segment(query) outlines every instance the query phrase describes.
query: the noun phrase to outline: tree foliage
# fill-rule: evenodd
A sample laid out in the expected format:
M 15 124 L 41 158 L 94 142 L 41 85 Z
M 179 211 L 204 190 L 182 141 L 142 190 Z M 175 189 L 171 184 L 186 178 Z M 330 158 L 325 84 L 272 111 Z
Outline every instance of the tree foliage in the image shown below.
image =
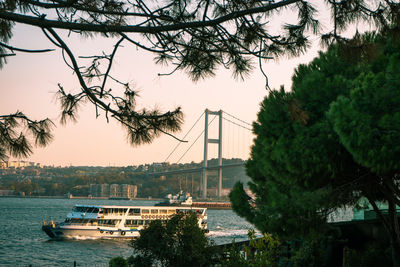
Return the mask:
M 52 140 L 53 136 L 51 132 L 53 124 L 48 118 L 40 121 L 34 121 L 30 119 L 21 112 L 17 111 L 16 113 L 7 115 L 0 115 L 0 161 L 7 161 L 7 154 L 16 157 L 27 157 L 32 151 L 32 147 L 33 145 L 42 147 L 47 145 Z
M 136 48 L 154 54 L 155 63 L 172 65 L 172 73 L 179 69 L 185 72 L 194 80 L 214 76 L 219 65 L 231 69 L 235 78 L 244 78 L 254 67 L 254 58 L 259 59 L 260 67 L 263 60 L 284 55 L 296 56 L 306 51 L 310 44 L 310 37 L 316 35 L 320 37 L 323 43 L 328 44 L 334 40 L 347 41 L 339 35 L 355 22 L 368 21 L 378 28 L 390 28 L 393 21 L 398 21 L 399 4 L 391 1 L 362 1 L 358 0 L 326 1 L 324 7 L 331 11 L 331 16 L 334 23 L 326 29 L 321 29 L 317 14 L 317 7 L 307 1 L 295 0 L 266 1 L 262 0 L 242 1 L 198 0 L 189 1 L 173 0 L 158 2 L 139 0 L 132 1 L 112 0 L 44 0 L 40 1 L 26 0 L 6 0 L 0 2 L 0 67 L 4 66 L 6 59 L 19 53 L 42 53 L 60 49 L 67 66 L 75 73 L 80 89 L 64 89 L 60 83 L 58 89 L 58 98 L 61 105 L 61 123 L 76 119 L 81 105 L 88 102 L 95 106 L 97 117 L 102 115 L 108 120 L 112 118 L 118 121 L 126 129 L 129 142 L 134 145 L 151 142 L 161 134 L 172 135 L 181 128 L 183 117 L 180 107 L 164 113 L 157 109 L 139 109 L 136 102 L 137 93 L 131 84 L 120 80 L 113 68 L 114 59 L 122 45 L 130 44 Z M 16 24 L 24 24 L 39 28 L 55 47 L 36 50 L 13 46 L 10 42 Z M 114 41 L 113 47 L 99 55 L 77 55 L 69 48 L 68 39 L 70 35 L 81 35 L 93 38 L 99 35 Z M 10 149 L 13 145 L 13 140 L 3 138 L 0 153 L 2 158 L 14 153 Z M 269 27 L 270 22 L 281 15 L 284 19 L 281 25 Z M 28 143 L 24 150 L 27 156 L 30 152 Z M 293 14 L 297 19 L 287 20 Z M 23 139 L 27 140 L 28 136 L 22 133 Z M 7 117 L 16 117 L 10 113 Z
M 207 238 L 203 230 L 198 225 L 197 217 L 196 213 L 180 213 L 165 222 L 158 220 L 152 221 L 148 227 L 140 232 L 140 237 L 132 241 L 131 245 L 134 249 L 134 255 L 128 261 L 135 266 L 160 266 L 156 264 L 163 266 L 210 266 L 219 252 L 211 246 L 212 244 Z
M 269 267 L 284 266 L 283 261 L 285 260 L 281 254 L 281 245 L 280 241 L 276 238 L 269 234 L 265 234 L 261 237 L 256 237 L 255 232 L 252 228 L 248 231 L 249 245 L 236 246 L 234 242 L 232 246 L 227 252 L 227 258 L 221 261 L 221 266 L 238 267 L 244 266 L 253 267 Z
M 119 257 L 112 258 L 109 262 L 109 267 L 129 267 L 128 261 L 124 259 L 125 258 L 119 256 Z
M 326 53 L 322 53 L 308 65 L 300 65 L 295 72 L 291 93 L 282 90 L 272 92 L 263 102 L 253 131 L 257 135 L 247 167 L 248 174 L 253 180 L 248 184 L 255 195 L 254 204 L 241 204 L 244 198 L 240 184 L 231 194 L 234 210 L 265 232 L 277 233 L 285 237 L 303 237 L 316 232 L 323 232 L 329 214 L 337 208 L 354 204 L 362 197 L 367 198 L 382 221 L 389 234 L 393 251 L 393 261 L 395 266 L 399 265 L 400 245 L 399 231 L 395 206 L 400 204 L 398 165 L 400 159 L 397 145 L 400 139 L 398 122 L 400 102 L 399 70 L 400 66 L 400 44 L 397 32 L 386 31 L 379 34 L 356 35 L 353 42 L 360 44 L 358 49 L 354 49 L 350 55 L 341 45 L 332 45 Z M 379 200 L 388 203 L 388 216 L 384 216 L 376 204 Z

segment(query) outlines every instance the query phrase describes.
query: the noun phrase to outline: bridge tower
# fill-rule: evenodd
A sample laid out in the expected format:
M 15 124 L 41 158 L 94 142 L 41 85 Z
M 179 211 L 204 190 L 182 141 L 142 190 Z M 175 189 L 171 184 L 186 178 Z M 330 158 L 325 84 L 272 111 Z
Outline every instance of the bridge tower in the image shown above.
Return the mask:
M 202 196 L 205 200 L 207 197 L 207 176 L 208 148 L 208 144 L 218 144 L 218 196 L 220 199 L 222 192 L 222 119 L 223 111 L 221 110 L 217 111 L 217 112 L 206 109 L 205 112 L 205 120 L 204 143 L 204 155 L 203 166 L 202 179 L 203 189 Z M 219 124 L 218 139 L 208 139 L 208 115 L 214 115 L 219 117 Z

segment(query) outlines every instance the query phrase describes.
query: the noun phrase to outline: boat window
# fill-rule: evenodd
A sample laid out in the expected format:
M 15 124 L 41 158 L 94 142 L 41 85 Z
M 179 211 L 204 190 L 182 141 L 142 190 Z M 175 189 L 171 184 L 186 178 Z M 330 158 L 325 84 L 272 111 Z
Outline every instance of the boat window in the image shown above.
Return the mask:
M 74 210 L 74 212 L 85 212 L 86 210 L 86 208 L 84 207 L 75 207 Z
M 78 207 L 78 212 L 86 212 L 87 208 L 85 207 Z
M 141 220 L 138 220 L 138 225 L 143 225 L 143 222 L 145 221 Z
M 147 209 L 142 209 L 142 214 L 148 214 L 149 212 L 149 210 Z
M 176 210 L 174 209 L 170 209 L 169 211 L 168 209 L 168 214 L 175 214 L 176 212 Z
M 165 209 L 160 209 L 160 214 L 167 214 L 167 210 Z
M 152 209 L 151 212 L 151 214 L 158 214 L 158 209 Z
M 140 214 L 140 208 L 136 208 L 132 209 L 132 207 L 129 211 L 129 215 L 138 214 Z
M 144 220 L 144 225 L 146 225 L 150 224 L 151 221 L 149 220 Z
M 125 225 L 128 226 L 138 226 L 139 224 L 139 220 L 126 220 L 126 221 Z M 140 221 L 141 223 L 141 220 Z

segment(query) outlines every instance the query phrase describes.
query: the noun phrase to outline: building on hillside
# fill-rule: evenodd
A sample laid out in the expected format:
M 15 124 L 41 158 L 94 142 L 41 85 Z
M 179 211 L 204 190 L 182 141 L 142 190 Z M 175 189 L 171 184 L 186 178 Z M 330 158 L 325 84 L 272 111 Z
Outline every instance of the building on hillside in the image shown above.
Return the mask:
M 5 162 L 0 162 L 0 168 L 17 168 L 34 167 L 42 167 L 41 164 L 33 162 L 23 161 L 7 161 Z
M 109 189 L 110 190 L 109 188 L 109 184 L 101 184 L 100 187 L 100 195 L 98 196 L 103 197 L 109 197 L 109 191 L 110 193 Z
M 121 185 L 120 186 L 121 191 L 120 189 L 121 194 L 120 197 L 127 198 L 136 198 L 137 194 L 137 187 L 138 186 L 134 185 L 123 184 Z
M 98 185 L 96 184 L 90 184 L 89 190 L 89 194 L 94 197 L 96 197 L 98 194 Z
M 94 197 L 109 197 L 110 192 L 109 185 L 110 184 L 91 184 L 90 187 L 90 194 Z
M 137 186 L 135 185 L 124 184 L 118 185 L 120 184 L 91 184 L 90 187 L 90 195 L 94 197 L 100 197 L 121 198 L 136 198 L 137 194 Z
M 120 197 L 119 186 L 118 184 L 111 184 L 110 187 L 110 192 L 109 197 L 114 197 L 112 198 L 119 197 Z

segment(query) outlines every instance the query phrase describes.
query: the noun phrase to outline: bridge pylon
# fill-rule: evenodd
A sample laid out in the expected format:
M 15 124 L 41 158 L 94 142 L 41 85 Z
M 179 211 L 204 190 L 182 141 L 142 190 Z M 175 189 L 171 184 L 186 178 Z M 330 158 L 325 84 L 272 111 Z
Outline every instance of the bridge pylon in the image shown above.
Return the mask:
M 222 192 L 222 118 L 223 112 L 222 110 L 216 111 L 211 111 L 207 109 L 205 111 L 205 120 L 204 143 L 204 158 L 203 162 L 202 181 L 203 188 L 202 192 L 202 196 L 205 200 L 207 197 L 207 183 L 208 151 L 208 144 L 218 144 L 218 196 L 220 199 Z M 219 124 L 218 139 L 208 139 L 208 115 L 214 115 L 219 117 Z

